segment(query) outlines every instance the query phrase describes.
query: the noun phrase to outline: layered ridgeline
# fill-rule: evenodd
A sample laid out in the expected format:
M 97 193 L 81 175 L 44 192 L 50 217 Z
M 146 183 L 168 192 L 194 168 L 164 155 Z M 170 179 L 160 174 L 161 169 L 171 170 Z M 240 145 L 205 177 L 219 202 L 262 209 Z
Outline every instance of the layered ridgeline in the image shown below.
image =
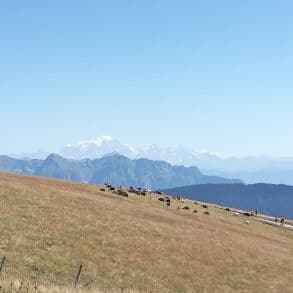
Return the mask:
M 233 179 L 238 178 L 249 184 L 262 182 L 267 183 L 293 185 L 293 158 L 287 157 L 282 158 L 258 157 L 223 157 L 218 154 L 205 151 L 198 151 L 182 147 L 161 147 L 157 145 L 141 146 L 125 144 L 110 136 L 101 136 L 94 139 L 80 141 L 72 144 L 68 144 L 59 150 L 58 154 L 64 158 L 76 160 L 81 160 L 87 158 L 94 160 L 100 158 L 109 153 L 118 153 L 131 159 L 146 158 L 150 160 L 156 160 L 165 161 L 173 165 L 198 166 L 207 175 L 216 176 Z M 11 157 L 19 159 L 27 158 L 44 160 L 49 154 L 47 151 L 39 151 L 35 153 L 10 154 Z
M 154 161 L 146 159 L 141 159 L 133 160 L 121 155 L 109 155 L 99 159 L 92 160 L 88 159 L 80 160 L 73 160 L 65 159 L 60 156 L 55 154 L 51 154 L 44 160 L 25 160 L 15 159 L 5 156 L 0 156 L 0 171 L 55 178 L 65 180 L 88 183 L 101 183 L 108 182 L 115 185 L 131 186 L 154 189 L 170 188 L 195 184 L 225 184 L 242 183 L 242 181 L 237 179 L 227 179 L 215 176 L 206 176 L 196 167 L 173 166 L 167 162 L 161 161 Z
M 261 213 L 279 217 L 283 216 L 288 218 L 293 219 L 293 186 L 284 185 L 262 184 L 251 184 L 253 185 L 235 184 L 230 185 L 224 184 L 214 184 L 216 185 L 207 184 L 205 185 L 195 185 L 164 190 L 167 194 L 174 195 L 180 195 L 190 199 L 214 203 L 225 206 L 239 208 L 245 210 L 257 209 Z

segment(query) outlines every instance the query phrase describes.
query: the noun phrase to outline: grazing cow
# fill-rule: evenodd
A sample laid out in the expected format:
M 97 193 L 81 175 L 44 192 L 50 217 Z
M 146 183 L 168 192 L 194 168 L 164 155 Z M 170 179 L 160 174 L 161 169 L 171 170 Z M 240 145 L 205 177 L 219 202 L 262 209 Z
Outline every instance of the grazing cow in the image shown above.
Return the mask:
M 203 204 L 202 207 L 207 209 L 209 207 L 207 205 Z
M 250 217 L 251 215 L 251 213 L 249 212 L 243 212 L 243 215 L 246 216 Z
M 165 199 L 163 198 L 159 198 L 158 201 L 165 202 Z
M 185 210 L 189 210 L 189 206 L 185 206 L 181 209 Z
M 105 188 L 101 188 L 100 191 L 105 192 L 106 191 Z
M 115 187 L 110 187 L 111 192 L 112 191 L 115 191 Z
M 193 212 L 193 213 L 197 213 L 197 212 L 196 208 Z
M 206 211 L 202 214 L 209 215 L 211 214 L 207 211 Z
M 166 205 L 169 206 L 170 206 L 170 202 L 166 202 Z
M 225 208 L 226 211 L 230 211 L 230 208 Z
M 127 197 L 128 197 L 128 193 L 125 191 L 121 189 L 120 189 L 116 191 L 118 192 L 117 193 L 122 196 Z

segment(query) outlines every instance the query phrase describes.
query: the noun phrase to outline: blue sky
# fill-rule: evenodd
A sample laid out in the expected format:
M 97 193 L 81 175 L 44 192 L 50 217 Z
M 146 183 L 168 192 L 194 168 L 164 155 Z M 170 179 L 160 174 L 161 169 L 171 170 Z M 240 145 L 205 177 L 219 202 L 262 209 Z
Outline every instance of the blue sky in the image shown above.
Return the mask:
M 64 1 L 0 1 L 0 135 L 1 139 L 0 153 L 12 153 L 32 151 L 40 148 L 55 152 L 63 145 L 81 139 L 110 134 L 125 143 L 140 145 L 157 144 L 164 146 L 178 145 L 238 156 L 254 155 L 293 156 L 293 110 L 293 18 L 293 2 L 264 0 L 246 1 L 173 1 L 169 0 L 143 1 Z

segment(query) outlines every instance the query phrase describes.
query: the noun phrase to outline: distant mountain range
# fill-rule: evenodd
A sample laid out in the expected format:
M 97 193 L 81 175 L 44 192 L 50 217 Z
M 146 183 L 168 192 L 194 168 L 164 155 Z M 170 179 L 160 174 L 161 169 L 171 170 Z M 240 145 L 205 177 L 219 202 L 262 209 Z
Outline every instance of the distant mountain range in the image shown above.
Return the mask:
M 71 144 L 66 145 L 59 153 L 62 157 L 79 160 L 81 159 L 88 158 L 93 159 L 100 158 L 105 155 L 111 153 L 117 153 L 133 159 L 146 158 L 152 160 L 159 160 L 168 162 L 174 165 L 195 166 L 198 159 L 210 156 L 210 153 L 197 152 L 188 150 L 182 147 L 174 147 L 164 148 L 156 145 L 144 146 L 136 146 L 125 144 L 110 136 L 102 136 L 92 140 L 86 140 Z
M 227 179 L 216 176 L 206 176 L 196 167 L 173 166 L 167 162 L 161 161 L 154 161 L 146 159 L 141 159 L 133 160 L 119 154 L 108 155 L 101 158 L 92 160 L 88 159 L 78 160 L 67 159 L 55 154 L 51 154 L 44 160 L 33 159 L 33 160 L 16 159 L 5 156 L 0 156 L 0 171 L 62 179 L 71 181 L 89 183 L 102 183 L 107 182 L 116 185 L 139 187 L 152 189 L 169 188 L 194 184 L 217 184 L 221 183 L 226 184 L 240 183 L 243 181 L 236 179 Z
M 195 185 L 164 190 L 165 193 L 172 195 L 181 195 L 182 197 L 205 202 L 218 204 L 224 206 L 237 208 L 245 210 L 250 210 L 255 209 L 264 214 L 280 217 L 283 216 L 293 220 L 293 186 L 282 185 L 262 184 L 245 185 L 241 184 L 234 184 L 230 185 L 224 184 L 214 184 L 216 185 L 207 184 L 205 185 Z
M 158 160 L 165 161 L 173 165 L 196 166 L 202 170 L 207 175 L 231 178 L 239 178 L 248 183 L 269 183 L 293 185 L 293 158 L 246 157 L 241 158 L 235 157 L 227 157 L 225 158 L 213 153 L 190 150 L 183 147 L 173 147 L 165 148 L 154 145 L 142 147 L 125 144 L 110 136 L 102 136 L 91 140 L 84 140 L 73 144 L 69 144 L 62 148 L 58 153 L 62 157 L 76 160 L 101 158 L 107 154 L 120 154 L 129 158 L 134 159 L 145 158 L 151 160 Z M 50 154 L 44 151 L 39 151 L 36 153 L 32 153 L 16 155 L 10 155 L 15 158 L 45 159 Z
M 55 154 L 50 154 L 45 160 L 33 159 L 17 159 L 6 156 L 0 156 L 0 171 L 29 175 L 33 175 L 77 182 L 92 183 L 102 183 L 106 182 L 116 185 L 129 186 L 145 188 L 156 190 L 163 189 L 169 194 L 180 195 L 185 197 L 223 205 L 245 209 L 257 209 L 266 214 L 293 218 L 293 187 L 282 185 L 261 184 L 249 185 L 244 185 L 242 181 L 238 179 L 231 179 L 220 176 L 209 176 L 202 173 L 199 168 L 195 167 L 174 166 L 164 161 L 155 161 L 147 159 L 131 159 L 118 154 L 105 155 L 101 158 L 97 159 L 85 159 L 79 160 L 67 159 Z

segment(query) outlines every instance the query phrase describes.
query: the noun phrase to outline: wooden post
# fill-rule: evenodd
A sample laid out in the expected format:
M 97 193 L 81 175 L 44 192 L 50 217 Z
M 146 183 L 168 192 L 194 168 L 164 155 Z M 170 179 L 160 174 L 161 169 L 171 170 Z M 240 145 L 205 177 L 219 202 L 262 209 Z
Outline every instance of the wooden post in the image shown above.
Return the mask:
M 79 267 L 76 277 L 75 282 L 75 287 L 76 287 L 79 281 L 80 276 L 81 274 L 82 268 L 82 266 L 83 268 L 82 263 Z
M 6 258 L 5 256 L 4 256 L 0 264 L 0 273 L 2 271 Z

